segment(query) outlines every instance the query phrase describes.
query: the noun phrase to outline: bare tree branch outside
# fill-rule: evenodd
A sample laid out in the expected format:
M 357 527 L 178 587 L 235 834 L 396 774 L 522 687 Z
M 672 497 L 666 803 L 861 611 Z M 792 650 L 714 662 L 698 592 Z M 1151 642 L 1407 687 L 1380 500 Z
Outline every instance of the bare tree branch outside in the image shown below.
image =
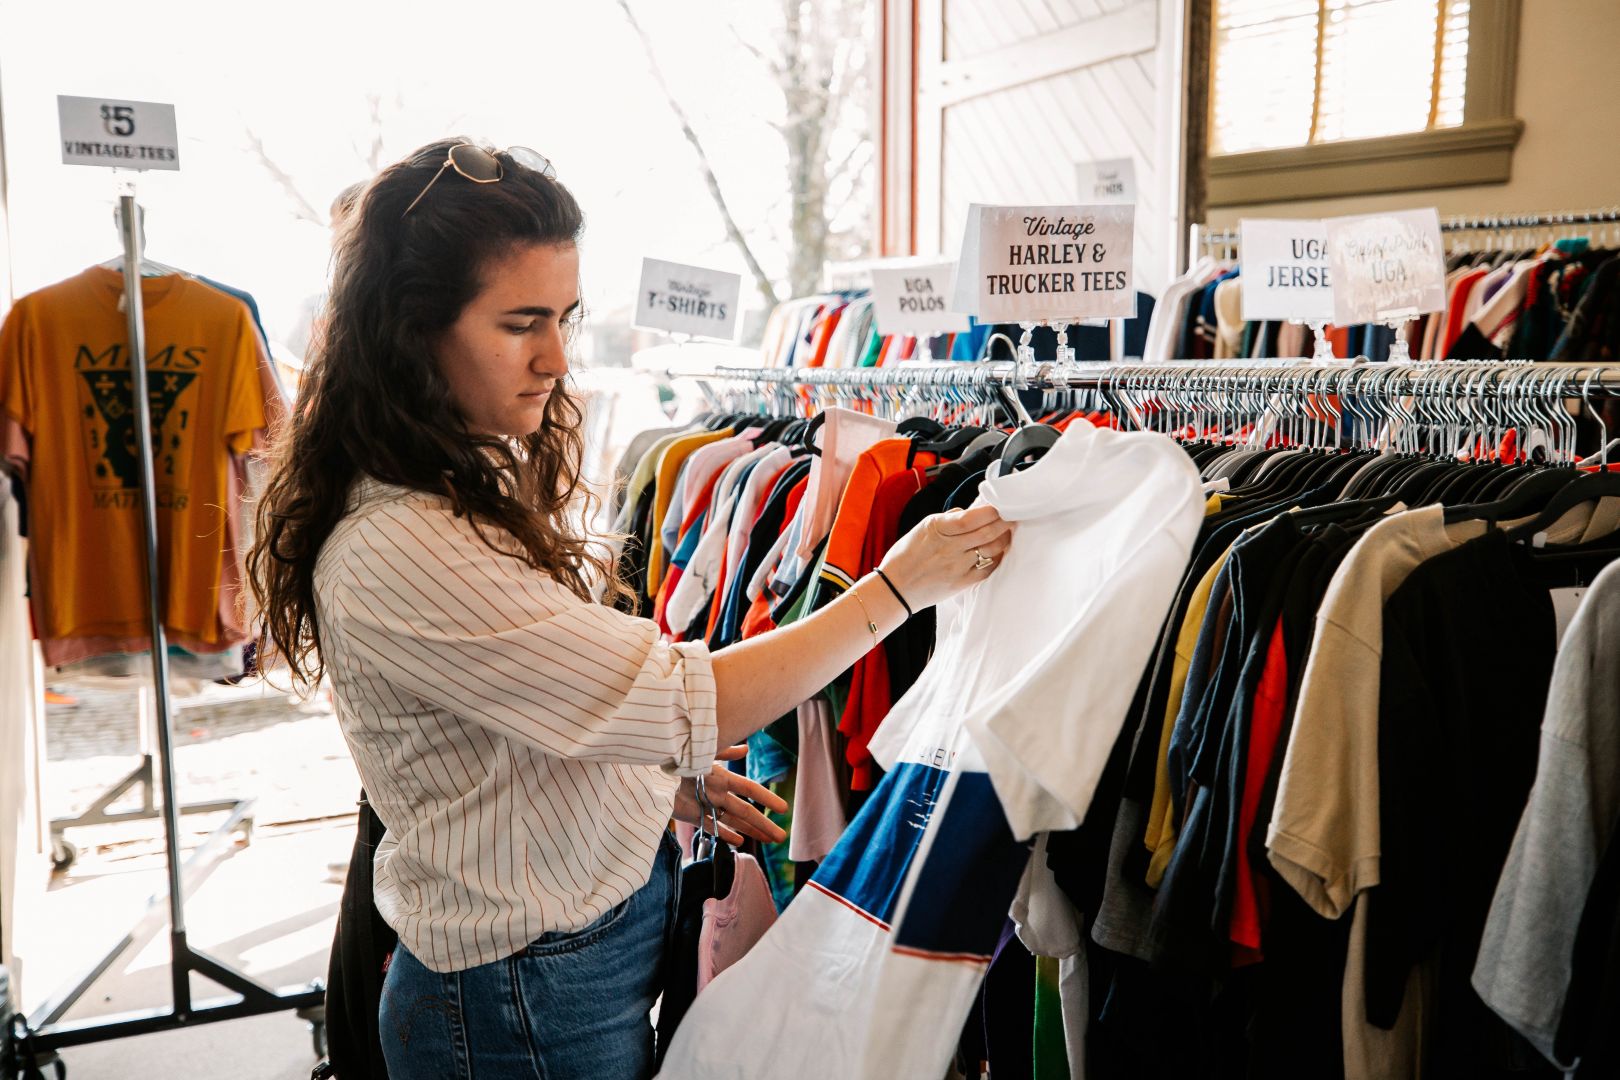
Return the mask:
M 771 49 L 747 45 L 744 50 L 770 74 L 783 96 L 783 120 L 772 125 L 784 142 L 787 158 L 788 221 L 786 295 L 806 295 L 819 289 L 825 263 L 858 258 L 869 251 L 869 165 L 871 161 L 868 109 L 870 43 L 867 32 L 871 0 L 775 0 L 780 19 Z M 697 157 L 707 186 L 726 227 L 727 236 L 747 264 L 762 297 L 773 305 L 781 293 L 762 267 L 751 240 L 771 236 L 769 222 L 746 230 L 734 217 L 724 198 L 722 187 L 689 114 L 666 82 L 652 41 L 641 28 L 629 0 L 617 1 L 640 38 L 655 76 Z M 731 40 L 743 44 L 748 38 L 732 26 Z

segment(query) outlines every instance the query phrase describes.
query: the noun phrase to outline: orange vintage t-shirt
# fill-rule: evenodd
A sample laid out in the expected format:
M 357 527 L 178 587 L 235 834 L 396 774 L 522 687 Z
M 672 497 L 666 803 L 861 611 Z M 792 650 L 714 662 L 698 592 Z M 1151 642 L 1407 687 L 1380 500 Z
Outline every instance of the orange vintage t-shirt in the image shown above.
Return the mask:
M 97 267 L 20 299 L 0 327 L 0 408 L 28 433 L 33 606 L 38 637 L 146 637 L 145 560 L 127 325 L 118 305 L 124 289 L 121 273 Z M 217 605 L 222 557 L 228 543 L 227 488 L 232 453 L 246 452 L 265 420 L 253 326 L 245 305 L 198 282 L 174 275 L 143 280 L 150 410 L 153 428 L 160 557 L 166 591 L 165 628 L 195 641 L 227 647 Z

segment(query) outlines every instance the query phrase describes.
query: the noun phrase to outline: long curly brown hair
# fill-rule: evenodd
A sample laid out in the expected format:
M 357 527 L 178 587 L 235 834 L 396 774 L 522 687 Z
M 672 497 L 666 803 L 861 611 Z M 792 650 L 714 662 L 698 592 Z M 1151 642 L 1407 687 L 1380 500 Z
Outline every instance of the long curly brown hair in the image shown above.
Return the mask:
M 518 441 L 475 435 L 457 409 L 435 359 L 435 344 L 484 286 L 479 274 L 495 259 L 523 244 L 575 244 L 584 224 L 579 205 L 563 186 L 499 153 L 504 176 L 496 183 L 476 184 L 446 172 L 408 216 L 404 210 L 442 169 L 450 148 L 465 139 L 428 144 L 374 178 L 339 236 L 325 330 L 305 371 L 291 418 L 274 442 L 272 475 L 257 508 L 257 531 L 246 566 L 263 622 L 259 645 L 261 664 L 284 659 L 303 688 L 313 687 L 324 674 L 314 584 L 315 566 L 324 543 L 343 517 L 352 484 L 364 474 L 388 484 L 444 495 L 494 550 L 514 556 L 589 601 L 598 582 L 613 596 L 628 596 L 609 555 L 585 535 L 579 501 L 595 498 L 580 484 L 582 407 L 560 381 L 550 396 L 540 430 Z

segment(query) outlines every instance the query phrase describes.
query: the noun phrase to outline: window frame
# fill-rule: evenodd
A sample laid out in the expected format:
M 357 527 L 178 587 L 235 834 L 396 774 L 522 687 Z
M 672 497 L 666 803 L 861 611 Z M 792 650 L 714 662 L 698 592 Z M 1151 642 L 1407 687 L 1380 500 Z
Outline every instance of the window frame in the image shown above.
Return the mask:
M 1521 0 L 1472 0 L 1463 122 L 1460 126 L 1371 138 L 1226 154 L 1206 153 L 1207 206 L 1215 207 L 1498 183 L 1510 180 L 1513 152 L 1523 132 L 1524 122 L 1513 115 Z M 1206 114 L 1213 112 L 1213 55 L 1203 82 Z

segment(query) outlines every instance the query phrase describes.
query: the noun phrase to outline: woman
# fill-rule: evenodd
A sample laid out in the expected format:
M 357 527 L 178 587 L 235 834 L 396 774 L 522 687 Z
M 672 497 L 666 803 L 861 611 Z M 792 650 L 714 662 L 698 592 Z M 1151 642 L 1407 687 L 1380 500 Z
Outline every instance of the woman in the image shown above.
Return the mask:
M 697 820 L 693 777 L 705 777 L 727 838 L 783 839 L 758 807 L 786 808 L 773 794 L 715 764 L 717 756 L 821 689 L 907 616 L 983 578 L 1009 543 L 1009 527 L 988 507 L 932 518 L 895 547 L 876 574 L 806 620 L 710 656 L 701 643 L 663 644 L 654 625 L 592 599 L 626 594 L 609 557 L 580 530 L 581 408 L 566 386 L 568 337 L 578 318 L 580 209 L 540 155 L 448 142 L 430 144 L 375 178 L 340 240 L 324 345 L 307 371 L 263 501 L 249 568 L 270 641 L 305 687 L 325 676 L 369 799 L 388 831 L 375 856 L 375 904 L 400 937 L 384 983 L 380 1031 L 392 1080 L 458 1076 L 641 1078 L 651 1070 L 651 1023 L 679 867 L 669 819 Z

